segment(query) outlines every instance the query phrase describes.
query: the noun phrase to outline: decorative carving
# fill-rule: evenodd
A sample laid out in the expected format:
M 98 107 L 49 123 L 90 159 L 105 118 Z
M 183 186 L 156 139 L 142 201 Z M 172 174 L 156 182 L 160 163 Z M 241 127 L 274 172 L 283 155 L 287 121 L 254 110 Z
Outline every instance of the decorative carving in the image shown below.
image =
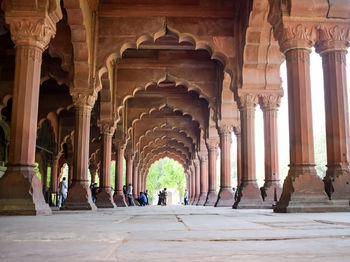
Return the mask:
M 268 110 L 277 110 L 280 105 L 281 97 L 280 95 L 276 94 L 262 94 L 260 97 L 260 104 L 261 108 L 263 111 Z
M 56 28 L 56 24 L 49 18 L 30 18 L 30 19 L 19 17 L 6 17 L 6 21 L 10 24 L 11 36 L 12 40 L 14 41 L 17 46 L 21 46 L 26 45 L 39 47 L 42 52 L 46 49 L 49 43 L 51 38 L 55 36 Z
M 234 128 L 234 132 L 236 136 L 240 136 L 241 134 L 241 127 L 239 126 L 235 126 Z
M 239 102 L 238 100 L 239 107 L 240 109 L 249 108 L 254 108 L 258 102 L 258 95 L 256 94 L 246 93 L 243 93 L 239 94 Z
M 88 107 L 88 109 L 92 110 L 93 107 L 97 97 L 96 95 L 85 94 L 81 93 L 77 93 L 73 92 L 75 93 L 71 93 L 74 105 L 74 106 L 79 107 Z

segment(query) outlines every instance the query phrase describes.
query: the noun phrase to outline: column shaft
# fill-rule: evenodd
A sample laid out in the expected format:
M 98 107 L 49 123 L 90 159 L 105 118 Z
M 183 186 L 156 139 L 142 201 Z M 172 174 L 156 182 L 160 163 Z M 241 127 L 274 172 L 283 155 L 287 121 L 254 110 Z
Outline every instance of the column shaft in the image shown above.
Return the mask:
M 208 194 L 208 155 L 207 151 L 203 151 L 205 152 L 200 152 L 200 193 L 199 200 L 197 203 L 197 205 L 204 205 L 207 200 Z
M 115 202 L 118 207 L 126 207 L 127 205 L 125 199 L 125 197 L 123 191 L 123 170 L 124 150 L 124 145 L 121 143 L 117 143 L 116 148 L 117 154 L 116 159 L 115 180 L 115 192 L 113 197 Z
M 232 192 L 231 183 L 231 172 L 230 161 L 231 163 L 230 153 L 232 140 L 231 136 L 232 132 L 232 126 L 224 125 L 219 128 L 220 141 L 221 155 L 221 163 L 220 186 L 220 190 L 218 196 L 217 203 L 216 201 L 215 206 L 219 207 L 228 206 L 232 206 L 234 201 Z
M 100 190 L 97 196 L 96 205 L 99 208 L 114 208 L 115 206 L 112 194 L 111 185 L 111 180 L 110 182 L 111 176 L 110 171 L 111 167 L 112 147 L 112 137 L 114 132 L 114 128 L 110 128 L 107 126 L 103 132 L 103 148 L 102 152 L 103 156 L 102 163 L 102 172 L 100 182 Z
M 208 163 L 209 167 L 208 186 L 209 190 L 207 199 L 205 205 L 206 206 L 214 206 L 217 200 L 217 174 L 216 170 L 217 150 L 217 143 L 213 143 L 215 144 L 208 145 Z

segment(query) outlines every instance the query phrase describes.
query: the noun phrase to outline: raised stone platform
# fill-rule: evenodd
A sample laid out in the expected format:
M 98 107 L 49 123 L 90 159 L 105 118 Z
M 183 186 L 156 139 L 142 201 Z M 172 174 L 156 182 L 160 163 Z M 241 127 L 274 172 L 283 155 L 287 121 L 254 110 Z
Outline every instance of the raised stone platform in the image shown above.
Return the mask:
M 99 209 L 95 211 L 54 211 L 52 216 L 0 217 L 0 262 L 23 261 L 30 262 L 71 261 L 230 261 L 350 261 L 350 213 L 323 213 L 279 214 L 269 210 L 233 210 L 229 207 L 221 208 L 194 206 L 148 206 L 110 209 Z

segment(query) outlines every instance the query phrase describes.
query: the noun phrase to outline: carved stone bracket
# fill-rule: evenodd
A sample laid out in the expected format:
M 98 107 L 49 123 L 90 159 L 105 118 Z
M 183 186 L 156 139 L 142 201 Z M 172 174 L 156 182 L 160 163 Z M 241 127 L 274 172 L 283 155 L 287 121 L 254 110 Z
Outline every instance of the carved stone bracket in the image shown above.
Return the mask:
M 207 142 L 207 147 L 209 151 L 217 151 L 219 144 L 219 139 L 215 139 L 211 138 L 212 139 L 208 139 Z

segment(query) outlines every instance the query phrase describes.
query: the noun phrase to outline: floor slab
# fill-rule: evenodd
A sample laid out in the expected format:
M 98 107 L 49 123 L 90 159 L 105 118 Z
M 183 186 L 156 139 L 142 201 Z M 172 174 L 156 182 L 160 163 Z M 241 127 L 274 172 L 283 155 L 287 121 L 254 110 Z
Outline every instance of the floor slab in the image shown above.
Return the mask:
M 130 207 L 110 209 L 99 209 L 95 211 L 54 211 L 52 216 L 20 217 L 0 217 L 0 262 L 12 261 L 121 261 L 231 261 L 241 259 L 249 261 L 350 261 L 350 213 L 275 214 L 270 210 L 234 210 L 230 208 L 222 208 L 191 206 L 148 206 L 144 207 Z

